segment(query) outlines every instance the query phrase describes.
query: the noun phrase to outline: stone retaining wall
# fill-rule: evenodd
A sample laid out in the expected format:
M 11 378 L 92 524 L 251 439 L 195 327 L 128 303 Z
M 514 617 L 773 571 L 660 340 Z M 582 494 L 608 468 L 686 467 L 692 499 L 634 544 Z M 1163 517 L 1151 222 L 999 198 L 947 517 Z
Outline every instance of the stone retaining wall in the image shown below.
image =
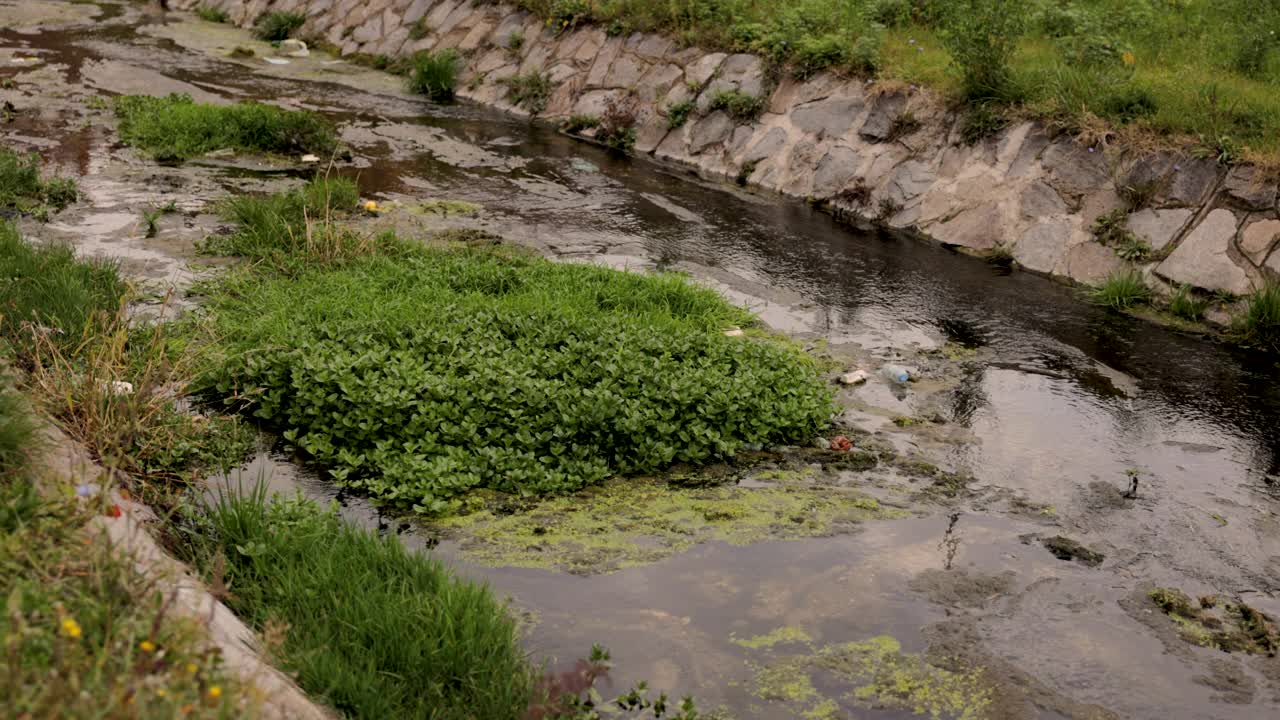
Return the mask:
M 396 56 L 455 47 L 465 58 L 459 85 L 460 96 L 518 114 L 529 114 L 509 102 L 503 80 L 522 73 L 546 72 L 553 87 L 542 117 L 553 120 L 576 114 L 600 116 L 611 100 L 633 107 L 637 116 L 635 152 L 690 166 L 706 175 L 737 179 L 790 196 L 822 201 L 839 214 L 878 221 L 978 253 L 1007 252 L 1028 269 L 1089 284 L 1127 265 L 1112 249 L 1095 242 L 1091 228 L 1098 216 L 1132 205 L 1121 194 L 1146 198 L 1141 208 L 1127 213 L 1128 228 L 1149 243 L 1160 259 L 1143 266 L 1150 278 L 1244 295 L 1280 273 L 1280 222 L 1275 181 L 1257 179 L 1251 167 L 1224 168 L 1211 159 L 1165 154 L 1141 157 L 1113 148 L 1088 147 L 1069 137 L 1055 137 L 1038 123 L 1024 122 L 970 146 L 961 140 L 961 119 L 929 92 L 897 83 L 876 83 L 824 73 L 802 82 L 786 77 L 773 81 L 760 57 L 680 48 L 670 39 L 653 33 L 611 37 L 600 27 L 589 26 L 554 32 L 536 17 L 507 5 L 461 0 L 172 0 L 171 4 L 186 10 L 202 4 L 227 9 L 232 21 L 246 27 L 265 11 L 303 11 L 308 19 L 299 36 L 323 39 L 343 53 Z M 734 90 L 764 99 L 764 111 L 757 120 L 742 121 L 710 106 L 717 92 Z M 669 129 L 667 109 L 686 100 L 694 104 L 687 122 Z

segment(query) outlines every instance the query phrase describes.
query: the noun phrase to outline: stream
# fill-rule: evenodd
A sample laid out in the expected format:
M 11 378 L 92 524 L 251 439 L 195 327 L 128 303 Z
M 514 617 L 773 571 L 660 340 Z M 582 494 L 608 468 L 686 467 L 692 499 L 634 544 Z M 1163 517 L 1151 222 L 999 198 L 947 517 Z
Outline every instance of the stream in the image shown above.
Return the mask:
M 210 271 L 194 244 L 219 224 L 207 204 L 231 192 L 278 189 L 293 181 L 288 168 L 212 162 L 160 168 L 118 144 L 102 109 L 85 98 L 123 93 L 190 92 L 197 100 L 254 99 L 322 112 L 336 122 L 355 159 L 338 170 L 358 179 L 363 195 L 386 202 L 441 197 L 480 205 L 479 217 L 442 218 L 440 225 L 482 228 L 558 258 L 630 269 L 679 269 L 752 308 L 768 325 L 871 370 L 898 356 L 909 365 L 942 352 L 956 357 L 946 384 L 901 390 L 877 379 L 840 393 L 845 422 L 941 466 L 976 477 L 972 496 L 958 503 L 955 547 L 943 543 L 951 506 L 914 507 L 910 518 L 868 521 L 854 534 L 749 544 L 704 543 L 653 564 L 594 575 L 475 564 L 460 547 L 344 493 L 279 452 L 267 448 L 236 478 L 266 477 L 273 487 L 344 502 L 343 515 L 436 553 L 511 599 L 528 624 L 528 649 L 555 666 L 568 666 L 598 641 L 613 651 L 615 690 L 637 680 L 738 717 L 787 718 L 832 697 L 845 718 L 916 717 L 907 709 L 850 702 L 844 688 L 819 685 L 801 700 L 760 695 L 759 667 L 782 656 L 733 642 L 784 627 L 802 628 L 817 646 L 891 635 L 904 650 L 988 668 L 997 690 L 982 717 L 1264 718 L 1280 716 L 1280 659 L 1193 646 L 1179 638 L 1170 621 L 1138 602 L 1156 585 L 1235 598 L 1280 619 L 1280 374 L 1276 360 L 1101 310 L 1084 302 L 1078 290 L 903 236 L 856 231 L 803 204 L 699 177 L 646 159 L 627 159 L 480 106 L 432 104 L 402 92 L 397 78 L 316 55 L 284 65 L 224 57 L 237 44 L 252 45 L 244 31 L 129 5 L 0 0 L 0 76 L 16 83 L 0 92 L 18 111 L 0 130 L 6 145 L 32 150 L 79 180 L 88 200 L 44 225 L 23 221 L 29 236 L 72 240 L 84 253 L 113 256 L 158 299 Z M 1068 535 L 1107 555 L 1100 567 L 1059 560 L 1028 535 Z M 164 218 L 157 238 L 143 238 L 138 211 L 170 199 L 185 212 Z M 897 427 L 893 417 L 939 415 L 936 427 Z M 1124 498 L 1132 474 L 1140 480 L 1136 499 Z

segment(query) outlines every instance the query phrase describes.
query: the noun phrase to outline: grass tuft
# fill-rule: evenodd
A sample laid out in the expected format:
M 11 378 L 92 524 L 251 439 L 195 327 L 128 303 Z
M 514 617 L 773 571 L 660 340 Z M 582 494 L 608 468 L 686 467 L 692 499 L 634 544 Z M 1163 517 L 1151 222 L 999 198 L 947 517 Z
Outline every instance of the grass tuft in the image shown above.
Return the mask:
M 350 717 L 371 718 L 414 717 L 509 720 L 521 718 L 533 695 L 534 672 L 523 651 L 514 621 L 485 586 L 454 577 L 438 560 L 405 549 L 395 537 L 383 537 L 345 524 L 332 508 L 324 509 L 304 499 L 267 501 L 263 489 L 222 496 L 208 514 L 206 531 L 211 542 L 204 560 L 212 567 L 215 557 L 226 558 L 226 580 L 236 590 L 229 601 L 236 613 L 262 632 L 284 623 L 296 629 L 286 633 L 275 654 L 285 670 L 296 674 L 300 686 Z
M 338 147 L 332 126 L 319 116 L 306 111 L 291 111 L 255 102 L 220 105 L 196 103 L 187 95 L 172 94 L 166 97 L 122 96 L 115 98 L 115 112 L 120 121 L 119 131 L 123 141 L 148 152 L 161 161 L 180 161 L 215 150 L 230 148 L 240 151 L 290 154 L 303 153 L 330 154 Z
M 238 224 L 236 230 L 228 235 L 209 237 L 202 248 L 208 253 L 241 256 L 252 259 L 281 261 L 299 258 L 330 261 L 344 257 L 355 251 L 361 242 L 359 237 L 328 222 L 329 218 L 353 212 L 359 201 L 359 191 L 355 183 L 347 178 L 331 177 L 312 180 L 301 189 L 268 195 L 241 195 L 228 198 L 219 208 L 223 217 Z
M 0 148 L 0 218 L 7 211 L 32 214 L 44 219 L 52 212 L 60 211 L 78 199 L 78 188 L 73 178 L 42 178 L 39 157 L 34 154 L 25 157 L 6 148 Z
M 766 106 L 765 99 L 736 90 L 724 90 L 716 93 L 712 98 L 709 106 L 711 110 L 723 110 L 739 122 L 750 122 L 758 118 L 763 112 Z
M 1235 323 L 1234 332 L 1243 344 L 1271 351 L 1280 351 L 1280 283 L 1268 282 L 1265 286 L 1248 298 L 1248 304 L 1245 312 Z
M 1197 296 L 1191 286 L 1182 283 L 1173 293 L 1170 298 L 1169 305 L 1170 312 L 1177 317 L 1190 321 L 1199 321 L 1202 317 L 1209 304 L 1208 300 Z
M 1124 310 L 1134 306 L 1149 303 L 1153 295 L 1141 273 L 1135 270 L 1122 270 L 1114 273 L 1089 291 L 1089 298 L 1096 304 L 1115 310 Z
M 412 67 L 408 82 L 408 89 L 413 92 L 425 95 L 433 101 L 446 101 L 453 98 L 460 61 L 459 55 L 452 49 L 445 49 L 437 52 L 426 51 L 416 54 L 412 60 Z

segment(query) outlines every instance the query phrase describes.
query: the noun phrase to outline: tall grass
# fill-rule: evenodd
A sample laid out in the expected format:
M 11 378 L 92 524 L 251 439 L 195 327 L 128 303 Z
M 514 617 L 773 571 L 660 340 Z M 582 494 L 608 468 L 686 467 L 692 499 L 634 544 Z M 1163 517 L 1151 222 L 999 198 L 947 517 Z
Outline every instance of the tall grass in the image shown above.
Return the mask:
M 172 94 L 166 97 L 122 96 L 115 98 L 115 112 L 120 121 L 119 128 L 122 141 L 148 152 L 160 161 L 178 161 L 215 150 L 227 148 L 251 152 L 298 153 L 304 152 L 328 155 L 336 149 L 337 141 L 332 127 L 327 121 L 311 112 L 285 110 L 253 101 L 224 105 L 196 103 L 188 95 Z
M 348 245 L 359 242 L 354 233 L 346 232 L 328 222 L 331 217 L 344 215 L 354 210 L 359 202 L 359 189 L 352 180 L 334 177 L 311 180 L 303 188 L 289 192 L 266 195 L 239 195 L 230 197 L 221 204 L 220 211 L 223 217 L 238 224 L 236 230 L 229 235 L 210 237 L 204 247 L 208 252 L 258 259 L 304 256 L 310 259 L 334 259 Z
M 1177 287 L 1171 296 L 1169 302 L 1169 311 L 1177 317 L 1190 321 L 1197 321 L 1201 319 L 1209 304 L 1209 300 L 1196 296 L 1192 288 L 1185 283 Z
M 20 357 L 29 361 L 39 336 L 63 348 L 79 344 L 84 336 L 106 327 L 119 308 L 127 288 L 113 262 L 78 259 L 70 245 L 60 244 L 37 246 L 22 238 L 13 223 L 0 222 L 0 341 Z
M 195 13 L 201 18 L 207 21 L 217 23 L 229 23 L 229 15 L 223 8 L 202 4 L 195 9 Z
M 1249 297 L 1246 312 L 1235 322 L 1234 332 L 1243 343 L 1270 351 L 1280 351 L 1280 283 L 1268 282 L 1264 287 Z
M 684 43 L 710 49 L 757 53 L 803 77 L 828 66 L 923 84 L 947 94 L 1021 103 L 1014 115 L 1038 115 L 1075 128 L 1100 118 L 1155 140 L 1196 143 L 1204 152 L 1280 162 L 1280 43 L 1280 5 L 1256 0 L 1225 0 L 1221 2 L 1153 2 L 1146 0 L 1086 0 L 1010 2 L 983 0 L 768 0 L 519 0 L 518 5 L 544 17 L 553 28 L 594 21 L 616 33 L 654 30 L 669 33 Z
M 206 556 L 208 563 L 218 551 L 226 560 L 226 578 L 234 592 L 229 602 L 239 615 L 261 631 L 288 626 L 275 657 L 306 691 L 352 718 L 413 718 L 518 720 L 533 697 L 534 672 L 521 647 L 515 623 L 486 587 L 454 577 L 438 560 L 406 550 L 395 537 L 384 537 L 344 524 L 334 511 L 301 499 L 268 503 L 261 486 L 253 491 L 221 496 L 206 520 L 213 545 Z
M 1118 271 L 1106 278 L 1101 284 L 1090 289 L 1089 296 L 1093 303 L 1115 310 L 1124 310 L 1137 305 L 1149 303 L 1154 294 L 1139 271 L 1129 269 Z
M 456 51 L 450 48 L 434 52 L 426 51 L 416 54 L 412 59 L 411 69 L 407 82 L 409 91 L 425 95 L 435 101 L 446 101 L 453 97 L 459 70 L 460 58 Z

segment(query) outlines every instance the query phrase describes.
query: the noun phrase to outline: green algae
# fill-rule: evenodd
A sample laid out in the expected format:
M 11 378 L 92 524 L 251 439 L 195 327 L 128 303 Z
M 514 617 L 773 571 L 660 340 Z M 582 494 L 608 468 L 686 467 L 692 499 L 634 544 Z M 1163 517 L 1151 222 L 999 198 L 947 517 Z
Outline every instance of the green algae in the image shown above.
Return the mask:
M 746 648 L 755 650 L 769 648 L 781 643 L 808 643 L 812 641 L 811 636 L 801 628 L 794 626 L 783 626 L 763 635 L 755 636 L 751 638 L 743 639 L 731 637 L 731 642 Z
M 775 539 L 798 539 L 852 532 L 863 520 L 904 517 L 904 511 L 882 507 L 876 499 L 841 487 L 809 487 L 798 483 L 750 488 L 736 486 L 680 487 L 650 479 L 617 479 L 577 493 L 511 507 L 496 502 L 471 514 L 442 519 L 436 526 L 459 540 L 465 559 L 485 565 L 564 569 L 574 573 L 591 574 L 655 562 L 704 542 L 717 541 L 740 545 Z
M 828 645 L 818 648 L 799 638 L 803 630 L 783 627 L 760 638 L 769 638 L 776 634 L 795 638 L 809 646 L 806 653 L 776 656 L 770 649 L 777 643 L 769 642 L 760 644 L 769 659 L 753 666 L 755 670 L 753 693 L 762 700 L 786 704 L 796 716 L 818 720 L 841 717 L 841 704 L 903 711 L 934 719 L 978 720 L 984 716 L 992 701 L 992 692 L 981 668 L 966 672 L 954 672 L 931 665 L 918 655 L 903 652 L 899 641 L 889 636 L 879 636 L 856 642 Z M 848 688 L 841 695 L 829 696 L 817 690 L 819 686 Z
M 477 214 L 481 209 L 480 205 L 464 201 L 443 199 L 425 201 L 409 208 L 411 212 L 449 217 L 454 216 L 468 216 Z

